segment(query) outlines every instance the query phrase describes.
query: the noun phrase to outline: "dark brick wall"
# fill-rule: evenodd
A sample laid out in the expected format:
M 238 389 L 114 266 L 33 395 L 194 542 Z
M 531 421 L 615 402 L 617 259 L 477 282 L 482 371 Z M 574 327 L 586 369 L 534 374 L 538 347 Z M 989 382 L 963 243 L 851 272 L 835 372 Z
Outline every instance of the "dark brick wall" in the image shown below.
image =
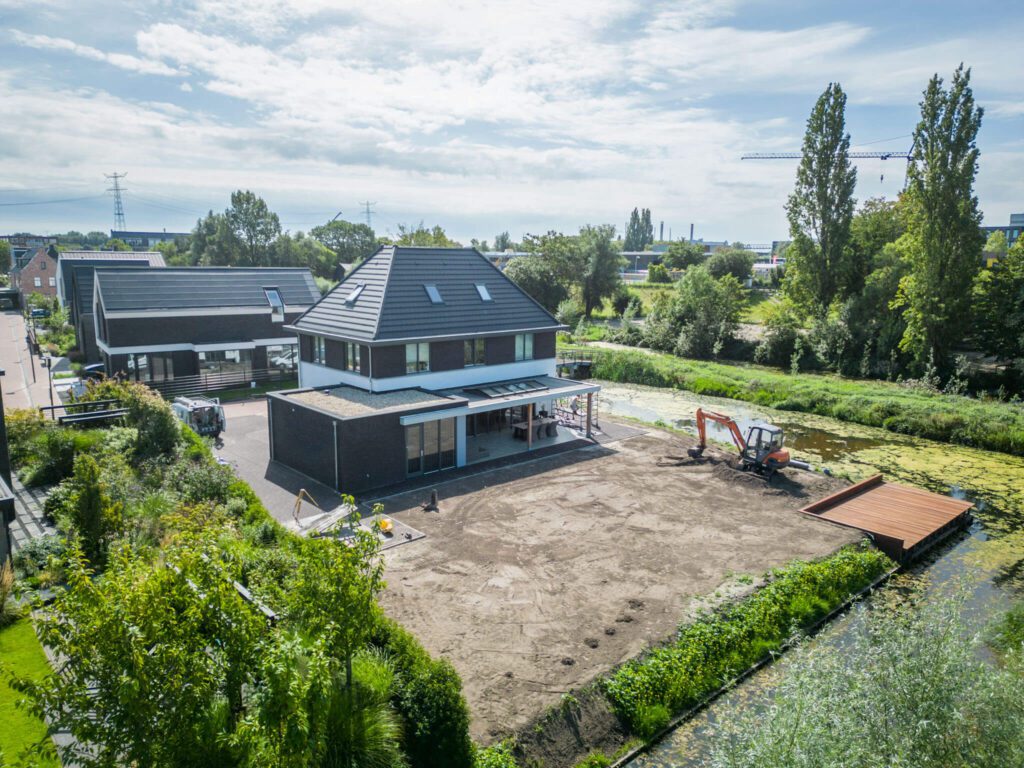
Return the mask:
M 263 314 L 194 316 L 167 318 L 107 318 L 107 343 L 111 346 L 137 347 L 141 346 L 180 343 L 207 344 L 284 337 L 290 338 L 293 334 L 282 330 L 282 324 L 271 322 L 271 316 L 269 312 Z M 286 314 L 286 323 L 291 323 L 298 317 L 299 313 Z
M 325 339 L 325 353 L 327 366 L 342 371 L 345 367 L 345 346 L 344 342 L 329 339 Z
M 371 375 L 375 378 L 384 378 L 405 375 L 405 345 L 394 345 L 373 348 L 372 354 L 373 370 Z
M 76 323 L 77 333 L 78 349 L 82 352 L 86 364 L 91 364 L 100 362 L 100 354 L 99 349 L 96 343 L 96 337 L 94 321 L 94 315 L 91 313 L 80 315 Z
M 458 403 L 433 406 L 422 410 L 383 414 L 351 419 L 336 419 L 329 415 L 303 406 L 286 397 L 270 394 L 268 398 L 272 423 L 273 458 L 333 488 L 335 482 L 333 422 L 337 422 L 337 445 L 339 489 L 342 493 L 357 494 L 402 482 L 406 479 L 405 429 L 400 422 L 400 416 L 416 412 L 425 412 L 452 407 Z
M 515 362 L 515 336 L 501 336 L 487 338 L 486 343 L 486 361 L 487 365 L 493 365 Z
M 443 371 L 464 368 L 464 343 L 461 339 L 457 341 L 444 341 L 430 343 L 430 371 Z
M 556 335 L 553 331 L 552 332 L 538 333 L 534 334 L 534 359 L 554 358 L 556 351 Z
M 274 459 L 333 488 L 335 484 L 333 419 L 316 411 L 308 409 L 285 398 L 271 394 L 267 398 L 271 423 L 272 453 Z

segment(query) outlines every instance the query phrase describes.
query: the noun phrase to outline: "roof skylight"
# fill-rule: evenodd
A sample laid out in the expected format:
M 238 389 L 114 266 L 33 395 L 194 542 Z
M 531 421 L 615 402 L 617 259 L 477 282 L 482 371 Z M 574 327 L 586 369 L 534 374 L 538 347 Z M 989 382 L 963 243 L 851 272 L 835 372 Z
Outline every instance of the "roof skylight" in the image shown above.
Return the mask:
M 425 290 L 432 304 L 442 304 L 444 303 L 440 293 L 435 284 L 424 284 Z
M 350 306 L 354 305 L 356 301 L 365 288 L 365 282 L 358 282 L 350 293 L 344 299 L 345 303 Z
M 489 302 L 493 300 L 487 288 L 486 284 L 479 283 L 475 285 L 476 289 L 482 301 Z

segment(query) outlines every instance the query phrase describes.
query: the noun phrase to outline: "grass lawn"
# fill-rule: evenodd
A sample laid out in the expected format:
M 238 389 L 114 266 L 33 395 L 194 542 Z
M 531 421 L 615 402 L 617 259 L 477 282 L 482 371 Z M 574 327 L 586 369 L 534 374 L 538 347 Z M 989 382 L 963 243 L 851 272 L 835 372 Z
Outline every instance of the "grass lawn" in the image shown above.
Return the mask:
M 212 392 L 211 395 L 218 397 L 222 403 L 243 400 L 265 394 L 271 391 L 276 391 L 298 388 L 298 380 L 297 379 L 285 379 L 262 385 L 255 387 L 242 387 L 216 392 Z
M 22 619 L 0 631 L 0 661 L 5 671 L 38 680 L 49 673 L 50 669 L 41 645 L 33 629 L 29 619 Z M 47 736 L 47 729 L 43 722 L 15 705 L 20 695 L 8 686 L 4 677 L 0 677 L 0 750 L 8 763 L 12 762 L 22 750 Z M 55 758 L 37 764 L 49 766 L 60 766 L 59 760 Z
M 781 301 L 779 295 L 760 290 L 749 290 L 747 294 L 747 299 L 742 309 L 740 322 L 760 325 L 764 323 L 768 312 Z

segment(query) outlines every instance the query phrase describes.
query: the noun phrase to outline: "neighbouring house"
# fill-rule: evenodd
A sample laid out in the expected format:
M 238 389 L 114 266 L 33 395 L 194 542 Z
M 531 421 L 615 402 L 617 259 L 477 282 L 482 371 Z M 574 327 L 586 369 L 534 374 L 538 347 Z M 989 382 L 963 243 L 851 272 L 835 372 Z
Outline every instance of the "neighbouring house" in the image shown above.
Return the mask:
M 297 364 L 296 338 L 289 325 L 321 298 L 310 270 L 301 268 L 186 267 L 182 268 L 136 269 L 99 268 L 94 271 L 93 312 L 95 338 L 108 375 L 122 374 L 132 380 L 155 383 L 202 375 L 209 381 L 245 384 L 270 370 L 291 372 Z
M 582 435 L 557 424 L 556 411 L 579 416 L 578 426 L 589 436 L 590 419 L 583 419 L 599 386 L 556 377 L 556 333 L 566 328 L 476 250 L 383 246 L 291 326 L 299 338 L 299 389 L 268 395 L 271 458 L 344 493 L 358 493 L 405 481 L 409 478 L 580 439 Z
M 16 287 L 23 298 L 35 292 L 50 297 L 56 297 L 58 292 L 57 283 L 57 273 L 58 261 L 53 255 L 48 247 L 38 247 L 23 252 L 12 264 L 12 269 L 10 273 L 12 287 Z
M 95 326 L 93 319 L 93 302 L 94 274 L 97 269 L 114 268 L 162 268 L 166 266 L 163 255 L 157 252 L 71 251 L 64 251 L 59 254 L 57 277 L 58 298 L 62 306 L 68 310 L 68 320 L 75 330 L 78 349 L 87 364 L 101 362 L 100 352 L 96 343 Z
M 149 231 L 125 231 L 111 230 L 111 239 L 120 240 L 135 249 L 151 248 L 161 243 L 172 242 L 190 237 L 190 233 L 185 232 Z
M 17 234 L 0 236 L 0 241 L 8 242 L 11 252 L 12 267 L 18 259 L 30 250 L 34 250 L 41 247 L 46 248 L 53 244 L 55 247 L 59 239 L 55 236 L 47 236 L 27 234 Z

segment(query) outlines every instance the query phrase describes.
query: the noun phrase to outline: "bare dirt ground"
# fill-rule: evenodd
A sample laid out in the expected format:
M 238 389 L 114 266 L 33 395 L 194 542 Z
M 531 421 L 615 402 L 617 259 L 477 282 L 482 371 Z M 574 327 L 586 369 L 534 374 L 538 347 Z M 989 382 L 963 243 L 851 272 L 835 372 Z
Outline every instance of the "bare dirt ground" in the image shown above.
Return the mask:
M 792 469 L 772 484 L 734 469 L 714 450 L 710 460 L 685 466 L 659 467 L 656 460 L 665 455 L 683 455 L 691 441 L 655 429 L 639 437 L 587 448 L 446 483 L 439 477 L 440 513 L 425 512 L 419 508 L 430 492 L 421 489 L 383 499 L 387 513 L 428 534 L 426 538 L 386 552 L 388 588 L 381 600 L 386 612 L 416 634 L 430 652 L 449 658 L 461 675 L 473 717 L 472 735 L 486 743 L 527 724 L 562 696 L 668 637 L 699 596 L 735 590 L 738 574 L 758 575 L 793 558 L 817 558 L 859 538 L 858 533 L 802 517 L 796 509 L 844 485 L 841 481 Z

